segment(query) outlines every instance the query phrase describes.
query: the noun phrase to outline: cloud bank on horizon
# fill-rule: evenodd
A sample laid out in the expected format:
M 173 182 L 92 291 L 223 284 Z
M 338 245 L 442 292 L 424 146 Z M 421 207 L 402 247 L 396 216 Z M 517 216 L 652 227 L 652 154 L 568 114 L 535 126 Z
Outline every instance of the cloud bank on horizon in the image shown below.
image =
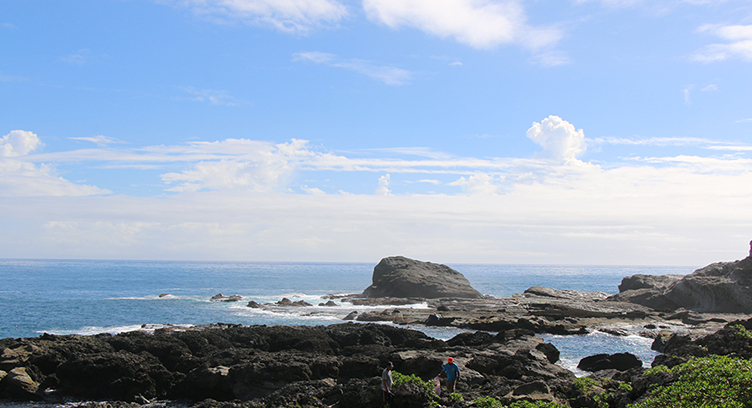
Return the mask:
M 360 3 L 330 0 L 156 0 L 152 3 L 82 2 L 72 5 L 50 4 L 46 14 L 20 4 L 1 6 L 0 53 L 15 62 L 0 66 L 0 87 L 8 96 L 0 108 L 0 218 L 0 257 L 235 260 L 370 261 L 397 254 L 438 262 L 638 264 L 698 265 L 743 256 L 752 235 L 752 80 L 748 74 L 752 60 L 751 2 L 577 0 L 557 2 L 470 0 L 364 0 Z M 110 15 L 144 19 L 144 33 L 118 23 Z M 58 41 L 47 45 L 42 38 L 58 35 Z M 97 21 L 111 22 L 106 32 Z

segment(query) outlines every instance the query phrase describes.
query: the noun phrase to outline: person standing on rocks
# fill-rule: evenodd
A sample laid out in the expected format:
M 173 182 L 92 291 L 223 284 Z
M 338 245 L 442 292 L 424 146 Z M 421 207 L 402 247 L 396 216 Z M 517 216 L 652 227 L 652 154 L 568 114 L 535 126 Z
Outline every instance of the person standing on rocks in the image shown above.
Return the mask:
M 393 362 L 388 362 L 386 367 L 382 373 L 382 384 L 383 400 L 384 404 L 389 403 L 393 397 L 392 388 L 393 381 L 392 376 L 392 371 L 394 367 Z
M 442 373 L 446 371 L 446 376 L 447 392 L 451 393 L 455 392 L 455 388 L 456 382 L 459 378 L 459 368 L 454 361 L 452 357 L 449 357 L 447 363 L 443 366 Z

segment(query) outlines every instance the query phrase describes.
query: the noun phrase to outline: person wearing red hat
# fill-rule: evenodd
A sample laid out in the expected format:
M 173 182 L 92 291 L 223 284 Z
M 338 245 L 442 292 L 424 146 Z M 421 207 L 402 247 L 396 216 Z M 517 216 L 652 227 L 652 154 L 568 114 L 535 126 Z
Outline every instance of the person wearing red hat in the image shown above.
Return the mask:
M 459 378 L 460 371 L 459 368 L 452 357 L 449 357 L 447 363 L 443 366 L 442 373 L 446 371 L 446 376 L 447 392 L 452 393 L 455 391 L 455 386 L 456 382 Z

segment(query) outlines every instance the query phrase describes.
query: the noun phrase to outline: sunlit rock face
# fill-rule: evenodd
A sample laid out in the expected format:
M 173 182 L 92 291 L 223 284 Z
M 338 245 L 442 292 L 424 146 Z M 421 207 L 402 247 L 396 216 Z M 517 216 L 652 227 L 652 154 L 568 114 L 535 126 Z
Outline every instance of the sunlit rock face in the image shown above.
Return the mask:
M 363 292 L 364 296 L 371 298 L 386 297 L 409 298 L 424 298 L 428 299 L 453 297 L 458 298 L 480 298 L 484 296 L 472 287 L 467 279 L 459 272 L 445 265 L 419 261 L 400 256 L 384 258 L 375 266 L 371 285 Z

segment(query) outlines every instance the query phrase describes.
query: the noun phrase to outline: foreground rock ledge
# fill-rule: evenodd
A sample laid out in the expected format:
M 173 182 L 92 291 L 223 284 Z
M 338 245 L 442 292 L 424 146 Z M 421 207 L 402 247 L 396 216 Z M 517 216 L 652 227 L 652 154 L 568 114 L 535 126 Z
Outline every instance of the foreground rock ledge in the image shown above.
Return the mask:
M 178 400 L 256 401 L 261 406 L 289 406 L 285 400 L 291 389 L 313 388 L 310 397 L 328 401 L 323 406 L 352 407 L 380 406 L 381 395 L 378 391 L 378 379 L 387 362 L 393 361 L 397 371 L 428 379 L 438 375 L 447 357 L 452 356 L 462 368 L 464 386 L 479 390 L 490 384 L 504 385 L 506 391 L 533 381 L 544 381 L 551 386 L 574 379 L 574 374 L 553 363 L 558 359 L 558 350 L 529 331 L 512 330 L 495 336 L 487 333 L 464 333 L 446 342 L 428 337 L 423 332 L 384 325 L 344 323 L 330 326 L 242 326 L 222 324 L 183 330 L 158 330 L 152 333 L 141 331 L 90 336 L 71 335 L 59 336 L 45 334 L 37 338 L 0 340 L 0 367 L 9 374 L 0 383 L 0 396 L 7 398 L 34 399 L 69 396 L 91 400 L 148 401 L 156 398 Z M 326 389 L 325 395 L 318 395 L 316 389 Z

